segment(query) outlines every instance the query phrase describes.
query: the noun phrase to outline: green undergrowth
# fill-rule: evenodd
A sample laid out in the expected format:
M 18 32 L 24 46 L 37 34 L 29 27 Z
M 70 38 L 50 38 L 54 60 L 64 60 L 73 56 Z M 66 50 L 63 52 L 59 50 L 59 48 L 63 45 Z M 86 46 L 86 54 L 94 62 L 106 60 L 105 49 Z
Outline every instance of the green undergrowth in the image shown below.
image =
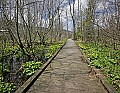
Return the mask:
M 9 82 L 8 84 L 8 82 L 4 82 L 4 77 L 7 73 L 11 72 L 9 70 L 5 65 L 5 64 L 0 63 L 0 93 L 12 93 L 10 92 L 16 88 L 17 87 L 13 85 L 15 84 Z
M 16 60 L 17 63 L 17 59 L 23 58 L 25 60 L 21 60 L 23 61 L 21 65 L 22 65 L 22 72 L 20 69 L 20 73 L 22 73 L 23 82 L 33 75 L 42 65 L 43 64 L 51 57 L 52 57 L 53 54 L 65 43 L 66 39 L 60 41 L 59 41 L 60 42 L 55 42 L 51 44 L 45 45 L 36 44 L 33 48 L 34 49 L 28 49 L 27 47 L 27 51 L 32 51 L 30 52 L 34 55 L 30 58 L 32 58 L 32 60 L 28 60 L 27 56 L 25 56 L 19 46 L 15 45 L 17 46 L 7 46 L 3 49 L 1 50 L 2 52 L 2 54 L 0 54 L 0 93 L 10 93 L 14 90 L 15 92 L 16 87 L 14 83 L 15 82 L 9 82 L 11 81 L 6 82 L 5 79 L 8 74 L 8 77 L 11 70 L 11 69 L 9 68 L 13 66 L 11 64 L 7 64 L 7 62 L 3 62 L 4 59 L 11 61 L 11 62 L 8 63 L 12 63 L 13 56 Z
M 17 87 L 12 84 L 14 83 L 9 83 L 1 82 L 0 85 L 0 93 L 10 93 Z
M 38 62 L 33 61 L 29 61 L 22 64 L 24 71 L 23 69 L 23 73 L 26 77 L 27 75 L 27 79 L 28 78 L 36 72 L 36 70 L 37 70 L 42 66 L 43 62 L 42 61 Z M 58 44 L 54 44 L 47 47 L 44 47 L 45 50 L 47 50 L 47 54 L 46 52 L 45 55 L 44 55 L 46 60 L 48 60 L 51 56 L 52 58 L 52 56 L 63 44 L 56 43 Z
M 23 73 L 24 74 L 27 76 L 31 76 L 32 75 L 37 71 L 35 70 L 39 69 L 42 64 L 42 62 L 29 61 L 27 62 L 22 64 L 23 68 L 24 68 Z
M 57 44 L 49 46 L 47 50 L 48 50 L 46 54 L 45 55 L 45 56 L 48 60 L 56 51 L 57 50 L 59 49 L 61 45 L 60 44 Z
M 45 58 L 48 59 L 58 50 L 61 46 L 65 43 L 66 39 L 64 39 L 58 42 L 56 42 L 46 48 L 47 52 L 45 55 Z
M 119 93 L 120 93 L 120 50 L 115 50 L 111 48 L 113 47 L 108 46 L 110 47 L 105 47 L 104 45 L 100 44 L 93 43 L 91 42 L 87 43 L 76 41 L 77 44 L 83 51 L 87 56 L 91 66 L 94 66 L 102 71 L 103 71 L 104 75 L 106 76 L 108 81 L 118 92 Z

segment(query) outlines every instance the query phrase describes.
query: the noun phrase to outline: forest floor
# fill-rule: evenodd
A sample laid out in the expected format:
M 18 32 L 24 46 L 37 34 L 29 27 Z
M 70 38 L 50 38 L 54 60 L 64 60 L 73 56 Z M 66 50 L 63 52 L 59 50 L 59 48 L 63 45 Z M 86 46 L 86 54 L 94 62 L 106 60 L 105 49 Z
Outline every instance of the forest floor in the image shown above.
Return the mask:
M 82 55 L 83 56 L 78 47 L 73 40 L 69 39 L 68 39 L 65 45 L 62 49 L 43 73 L 36 81 L 28 91 L 27 93 L 107 93 L 107 92 L 99 81 L 98 78 L 96 78 L 95 74 L 90 70 L 92 69 L 88 66 L 87 62 L 86 64 L 82 59 Z

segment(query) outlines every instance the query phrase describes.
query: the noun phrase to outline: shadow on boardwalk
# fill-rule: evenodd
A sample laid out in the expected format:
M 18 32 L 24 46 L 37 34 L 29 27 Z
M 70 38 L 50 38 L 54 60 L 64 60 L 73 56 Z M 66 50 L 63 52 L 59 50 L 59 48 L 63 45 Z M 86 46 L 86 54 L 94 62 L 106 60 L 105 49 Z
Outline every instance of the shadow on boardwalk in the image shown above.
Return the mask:
M 91 73 L 91 69 L 89 68 L 87 64 L 82 61 L 81 56 L 84 56 L 81 53 L 73 40 L 69 39 L 66 44 L 63 48 L 58 54 L 52 62 L 43 73 L 36 81 L 33 86 L 29 89 L 27 93 L 107 93 L 107 92 L 104 88 L 100 83 L 98 79 Z

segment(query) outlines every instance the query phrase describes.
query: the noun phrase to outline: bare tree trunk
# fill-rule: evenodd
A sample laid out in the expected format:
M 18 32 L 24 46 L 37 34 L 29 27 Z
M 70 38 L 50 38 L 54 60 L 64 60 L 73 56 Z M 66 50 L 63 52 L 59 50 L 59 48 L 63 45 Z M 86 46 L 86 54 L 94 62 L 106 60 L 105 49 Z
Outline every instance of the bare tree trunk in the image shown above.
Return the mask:
M 66 16 L 67 28 L 67 38 L 69 38 L 69 34 L 68 27 L 68 13 L 66 9 Z
M 20 47 L 25 55 L 27 53 L 25 52 L 23 44 L 22 44 L 19 32 L 19 25 L 18 21 L 19 17 L 18 13 L 19 11 L 19 1 L 17 0 L 16 3 L 16 27 L 17 35 L 20 46 Z
M 74 7 L 75 3 L 73 3 L 73 8 L 72 10 L 71 3 L 69 0 L 70 12 L 72 18 L 73 24 L 73 38 L 75 41 L 76 38 L 76 36 L 75 33 L 76 35 L 75 30 L 75 11 Z
M 30 6 L 29 4 L 27 10 L 28 8 L 28 15 L 27 13 L 28 17 L 28 30 L 29 28 L 28 32 L 29 36 L 29 40 L 28 45 L 29 43 L 28 47 L 32 48 L 32 41 L 31 32 L 32 28 L 31 30 L 32 26 L 31 28 L 31 16 L 30 9 L 31 11 Z

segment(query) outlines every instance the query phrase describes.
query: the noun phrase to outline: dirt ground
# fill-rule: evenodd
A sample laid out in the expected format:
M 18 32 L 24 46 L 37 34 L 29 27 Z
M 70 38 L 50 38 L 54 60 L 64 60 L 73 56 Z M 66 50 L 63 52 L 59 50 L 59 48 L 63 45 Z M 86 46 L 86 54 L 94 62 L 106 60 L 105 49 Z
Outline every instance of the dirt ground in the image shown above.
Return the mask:
M 33 86 L 29 89 L 27 93 L 107 93 L 107 92 L 96 77 L 95 76 L 91 70 L 87 63 L 84 63 L 81 57 L 82 56 L 83 56 L 79 49 L 73 40 L 69 39 L 68 39 L 66 44 L 63 48 L 58 54 L 52 62 L 43 73 L 36 81 Z

